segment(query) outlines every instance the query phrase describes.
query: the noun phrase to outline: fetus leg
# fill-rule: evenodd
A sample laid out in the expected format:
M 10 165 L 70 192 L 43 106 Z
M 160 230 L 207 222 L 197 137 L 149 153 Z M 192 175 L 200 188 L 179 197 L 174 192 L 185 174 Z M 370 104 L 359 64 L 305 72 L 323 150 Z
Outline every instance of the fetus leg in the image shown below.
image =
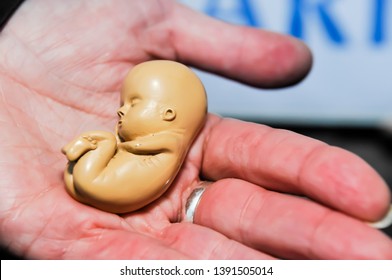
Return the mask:
M 68 192 L 75 198 L 80 201 L 84 202 L 83 196 L 84 192 L 84 186 L 90 186 L 94 184 L 94 180 L 98 177 L 108 164 L 115 154 L 117 147 L 115 136 L 111 133 L 103 131 L 93 131 L 84 133 L 74 141 L 67 145 L 63 150 L 66 154 L 68 158 L 75 158 L 78 160 L 69 162 L 64 174 L 64 177 Z

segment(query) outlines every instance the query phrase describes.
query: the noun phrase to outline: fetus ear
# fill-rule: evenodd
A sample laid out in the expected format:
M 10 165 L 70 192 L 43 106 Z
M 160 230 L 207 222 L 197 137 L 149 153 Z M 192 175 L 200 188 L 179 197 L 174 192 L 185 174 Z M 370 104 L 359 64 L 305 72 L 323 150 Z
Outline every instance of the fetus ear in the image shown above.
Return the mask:
M 170 108 L 166 108 L 164 112 L 163 111 L 162 119 L 166 121 L 173 121 L 176 117 L 176 111 L 174 109 Z

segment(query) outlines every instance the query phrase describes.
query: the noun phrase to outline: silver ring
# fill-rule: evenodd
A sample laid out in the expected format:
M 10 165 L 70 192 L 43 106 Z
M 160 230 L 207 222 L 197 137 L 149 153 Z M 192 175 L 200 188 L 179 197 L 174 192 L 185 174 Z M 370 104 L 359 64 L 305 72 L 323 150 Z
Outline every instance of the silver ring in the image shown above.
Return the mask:
M 187 222 L 193 223 L 194 219 L 194 217 L 197 207 L 206 188 L 210 183 L 206 182 L 202 182 L 199 187 L 194 189 L 188 198 L 185 207 L 185 214 L 184 221 Z

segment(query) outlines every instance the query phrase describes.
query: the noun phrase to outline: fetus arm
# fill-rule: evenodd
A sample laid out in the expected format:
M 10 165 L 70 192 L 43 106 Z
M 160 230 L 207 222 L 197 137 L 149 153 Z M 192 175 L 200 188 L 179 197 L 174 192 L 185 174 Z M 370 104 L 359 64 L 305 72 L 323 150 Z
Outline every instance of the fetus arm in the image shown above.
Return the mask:
M 104 131 L 92 131 L 84 133 L 64 147 L 63 150 L 69 160 L 76 159 L 73 169 L 73 176 L 74 181 L 91 181 L 98 177 L 113 157 L 117 148 L 117 144 L 115 136 L 111 133 Z
M 162 132 L 157 134 L 146 136 L 140 137 L 134 140 L 126 142 L 120 143 L 119 146 L 120 149 L 124 149 L 129 152 L 136 154 L 144 155 L 149 154 L 158 154 L 158 153 L 174 151 L 179 144 L 179 135 L 175 133 L 167 132 Z

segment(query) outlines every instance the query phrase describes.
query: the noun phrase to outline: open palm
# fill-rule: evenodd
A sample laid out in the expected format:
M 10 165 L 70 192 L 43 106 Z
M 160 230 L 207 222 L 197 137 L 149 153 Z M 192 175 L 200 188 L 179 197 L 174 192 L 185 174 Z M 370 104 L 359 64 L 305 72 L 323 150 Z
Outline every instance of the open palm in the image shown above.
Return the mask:
M 119 92 L 124 75 L 136 64 L 151 59 L 168 59 L 177 60 L 257 86 L 276 87 L 294 83 L 306 74 L 311 63 L 307 48 L 292 39 L 266 32 L 225 25 L 195 13 L 171 1 L 53 1 L 38 0 L 25 2 L 4 29 L 0 38 L 0 53 L 4 55 L 0 62 L 0 117 L 1 123 L 0 198 L 1 244 L 27 258 L 267 258 L 271 256 L 288 258 L 391 257 L 391 240 L 355 219 L 374 220 L 383 214 L 389 201 L 388 189 L 375 172 L 353 155 L 299 135 L 262 126 L 210 116 L 204 129 L 196 140 L 178 177 L 165 195 L 150 205 L 137 212 L 121 216 L 103 212 L 75 201 L 66 193 L 62 176 L 67 161 L 60 151 L 62 146 L 83 131 L 97 129 L 113 131 L 116 120 L 115 113 L 119 103 Z M 201 178 L 215 182 L 203 197 L 194 224 L 182 222 L 185 201 Z M 337 243 L 346 241 L 342 232 L 358 228 L 348 243 L 353 247 L 365 240 L 371 240 L 365 249 L 346 250 L 337 248 L 328 251 L 332 243 L 324 242 L 324 237 L 335 238 Z M 338 211 L 293 196 L 274 193 L 273 190 L 306 195 Z M 275 217 L 282 220 L 273 226 L 274 234 L 251 223 L 270 223 Z M 282 235 L 288 230 L 293 231 L 291 241 Z M 340 226 L 334 233 L 327 229 L 331 225 Z M 337 173 L 339 165 L 352 168 Z M 347 178 L 354 175 L 358 180 L 346 182 Z M 271 212 L 269 220 L 264 217 L 267 210 Z

